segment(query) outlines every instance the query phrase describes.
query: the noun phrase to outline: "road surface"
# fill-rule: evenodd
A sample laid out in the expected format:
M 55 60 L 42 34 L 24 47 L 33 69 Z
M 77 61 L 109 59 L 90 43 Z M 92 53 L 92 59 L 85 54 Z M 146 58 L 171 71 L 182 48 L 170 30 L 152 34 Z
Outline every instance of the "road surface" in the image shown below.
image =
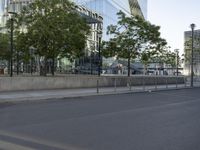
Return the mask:
M 8 103 L 0 104 L 0 150 L 75 150 L 200 150 L 200 88 L 195 89 L 188 89 L 165 91 L 142 93 L 125 94 L 101 96 L 96 96 L 75 98 L 60 100 L 20 103 Z

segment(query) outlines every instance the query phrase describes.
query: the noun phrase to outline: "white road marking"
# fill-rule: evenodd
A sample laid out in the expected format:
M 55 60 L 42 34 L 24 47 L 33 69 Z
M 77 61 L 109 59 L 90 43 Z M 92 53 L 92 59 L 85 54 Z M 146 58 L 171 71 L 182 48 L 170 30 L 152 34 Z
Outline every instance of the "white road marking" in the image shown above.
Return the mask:
M 18 140 L 22 140 L 27 142 L 31 142 L 33 143 L 42 145 L 55 148 L 66 150 L 85 150 L 85 149 L 77 147 L 78 146 L 74 146 L 67 144 L 55 143 L 57 142 L 50 141 L 36 137 L 32 137 L 16 133 L 12 133 L 8 131 L 6 131 L 0 130 L 0 135 L 9 137 L 14 138 Z M 26 149 L 28 148 L 23 149 L 19 148 L 21 149 L 11 148 L 10 147 L 4 150 L 36 150 L 34 149 Z M 21 145 L 16 145 L 8 142 L 4 142 L 4 146 L 9 146 L 10 143 L 10 146 L 19 146 Z M 1 145 L 2 146 L 0 142 L 0 149 L 2 148 Z M 2 143 L 3 145 L 3 142 Z
M 4 141 L 0 141 L 0 149 L 7 150 L 37 150 L 32 148 L 31 148 L 24 146 L 23 146 L 16 144 Z

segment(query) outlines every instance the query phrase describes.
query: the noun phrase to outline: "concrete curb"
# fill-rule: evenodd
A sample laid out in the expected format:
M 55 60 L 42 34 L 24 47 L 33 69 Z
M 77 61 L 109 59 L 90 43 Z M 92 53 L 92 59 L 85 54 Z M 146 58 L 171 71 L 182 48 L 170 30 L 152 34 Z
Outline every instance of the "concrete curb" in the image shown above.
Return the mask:
M 168 91 L 174 90 L 189 89 L 193 89 L 190 87 L 182 87 L 180 88 L 170 88 L 166 89 L 166 88 L 154 90 L 148 90 L 142 91 L 144 90 L 126 91 L 116 91 L 110 92 L 90 93 L 73 94 L 63 95 L 57 95 L 39 96 L 35 97 L 31 96 L 26 97 L 14 98 L 4 98 L 0 99 L 0 104 L 5 103 L 20 103 L 31 102 L 48 101 L 63 99 L 79 98 L 81 97 L 98 96 L 110 95 L 127 94 L 142 93 L 151 92 Z M 199 87 L 195 87 L 193 88 L 197 88 Z

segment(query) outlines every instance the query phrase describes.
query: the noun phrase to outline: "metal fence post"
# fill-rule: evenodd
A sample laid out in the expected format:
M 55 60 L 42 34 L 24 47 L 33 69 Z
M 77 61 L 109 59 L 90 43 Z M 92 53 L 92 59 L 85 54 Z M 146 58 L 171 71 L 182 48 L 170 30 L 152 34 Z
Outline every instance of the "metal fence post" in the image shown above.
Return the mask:
M 115 77 L 114 79 L 114 92 L 118 91 L 117 90 L 117 82 Z
M 168 89 L 168 77 L 166 77 L 166 89 Z
M 143 81 L 142 79 L 143 85 L 143 90 L 144 92 L 146 88 L 145 85 L 146 85 L 145 81 L 145 77 L 143 75 Z
M 130 77 L 129 82 L 129 88 L 130 92 L 132 89 L 132 82 L 130 81 L 132 81 Z
M 97 80 L 97 93 L 99 93 L 99 80 Z
M 155 78 L 155 90 L 157 90 L 157 75 Z
M 184 76 L 184 83 L 186 89 L 187 86 L 187 77 Z

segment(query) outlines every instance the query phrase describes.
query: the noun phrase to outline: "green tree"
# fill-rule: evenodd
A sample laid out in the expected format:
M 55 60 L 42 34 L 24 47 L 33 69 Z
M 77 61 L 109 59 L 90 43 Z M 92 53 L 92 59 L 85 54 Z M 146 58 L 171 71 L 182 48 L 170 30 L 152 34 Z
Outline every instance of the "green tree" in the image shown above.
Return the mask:
M 174 52 L 168 51 L 165 55 L 165 63 L 171 65 L 172 68 L 176 67 L 176 60 L 177 54 Z
M 154 48 L 152 47 L 157 46 L 157 45 L 161 39 L 160 38 L 160 33 L 159 31 L 160 27 L 158 26 L 153 25 L 149 22 L 148 22 L 137 16 L 133 16 L 127 17 L 124 13 L 120 11 L 121 12 L 117 13 L 118 17 L 119 20 L 117 25 L 112 25 L 108 26 L 108 30 L 107 34 L 109 34 L 112 38 L 111 37 L 109 41 L 104 41 L 103 44 L 103 54 L 105 57 L 109 57 L 116 56 L 117 58 L 121 58 L 128 59 L 128 76 L 130 76 L 130 63 L 131 59 L 134 59 L 138 57 L 141 52 L 142 49 L 148 49 L 149 51 Z M 147 59 L 149 57 L 147 53 L 142 56 L 143 59 Z
M 0 59 L 9 61 L 10 57 L 10 52 L 9 39 L 9 35 L 4 33 L 0 33 Z
M 140 59 L 144 66 L 144 70 L 143 73 L 146 74 L 147 72 L 147 67 L 149 63 L 155 63 L 157 61 L 161 62 L 163 60 L 158 60 L 159 57 L 160 59 L 165 50 L 167 43 L 165 40 L 160 38 L 161 39 L 159 39 L 154 43 L 147 44 L 144 46 L 145 48 L 140 54 Z
M 53 61 L 52 71 L 52 75 L 54 75 L 54 60 L 58 57 L 66 57 L 72 60 L 83 55 L 83 49 L 85 48 L 85 44 L 87 39 L 87 35 L 90 33 L 90 28 L 87 24 L 85 18 L 84 20 L 76 10 L 75 5 L 68 0 L 37 0 L 24 8 L 17 18 L 18 26 L 19 30 L 25 26 L 26 29 L 24 33 L 18 34 L 18 38 L 26 39 L 26 42 L 24 44 L 19 42 L 19 46 L 21 50 L 29 47 L 33 47 L 36 49 L 36 53 L 43 58 L 44 58 L 44 62 L 41 67 L 44 71 L 43 74 L 46 75 L 47 60 L 50 59 Z
M 23 63 L 26 67 L 30 62 L 30 60 L 32 60 L 34 55 L 30 53 L 31 47 L 30 47 L 27 34 L 26 34 L 22 32 L 21 33 L 17 31 L 18 32 L 15 32 L 16 37 L 14 41 L 15 45 L 15 50 L 14 57 L 17 63 L 17 70 L 19 70 L 19 66 L 20 62 L 24 62 Z M 32 69 L 31 67 L 31 71 L 32 73 Z

